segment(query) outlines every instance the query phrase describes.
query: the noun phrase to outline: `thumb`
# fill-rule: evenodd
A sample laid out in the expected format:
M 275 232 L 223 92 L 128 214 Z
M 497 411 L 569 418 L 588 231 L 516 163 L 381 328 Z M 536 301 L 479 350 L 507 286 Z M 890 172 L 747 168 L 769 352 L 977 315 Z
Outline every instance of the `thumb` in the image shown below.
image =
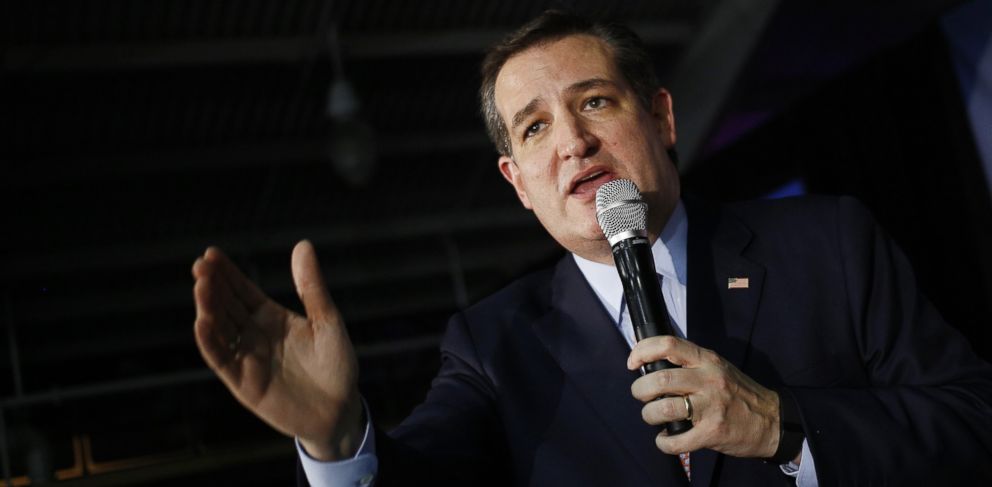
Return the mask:
M 291 260 L 291 267 L 294 283 L 298 294 L 304 306 L 307 315 L 311 320 L 330 317 L 336 315 L 336 310 L 326 288 L 320 269 L 315 250 L 310 240 L 301 240 L 293 249 Z

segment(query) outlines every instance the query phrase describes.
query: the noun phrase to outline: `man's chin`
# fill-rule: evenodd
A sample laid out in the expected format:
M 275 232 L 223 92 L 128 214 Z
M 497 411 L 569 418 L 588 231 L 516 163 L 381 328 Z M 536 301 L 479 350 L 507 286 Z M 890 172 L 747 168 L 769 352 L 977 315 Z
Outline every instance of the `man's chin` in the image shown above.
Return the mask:
M 573 252 L 586 259 L 608 265 L 613 265 L 614 263 L 611 249 L 609 244 L 605 237 L 601 233 L 597 236 L 591 236 L 582 242 L 581 248 L 573 249 L 569 249 Z
M 609 244 L 597 221 L 594 225 L 589 227 L 583 234 L 583 236 L 588 246 L 597 247 L 601 247 L 604 249 L 609 250 Z

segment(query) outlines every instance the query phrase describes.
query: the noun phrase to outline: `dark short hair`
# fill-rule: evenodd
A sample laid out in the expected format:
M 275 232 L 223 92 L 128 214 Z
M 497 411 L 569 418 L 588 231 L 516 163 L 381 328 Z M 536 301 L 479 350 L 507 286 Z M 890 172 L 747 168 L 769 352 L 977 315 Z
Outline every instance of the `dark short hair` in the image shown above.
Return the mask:
M 552 42 L 571 35 L 587 34 L 602 40 L 611 48 L 614 62 L 620 72 L 647 109 L 651 110 L 651 100 L 659 85 L 650 56 L 640 38 L 627 27 L 614 23 L 597 23 L 580 16 L 556 10 L 548 10 L 518 29 L 488 51 L 482 64 L 482 83 L 480 89 L 481 110 L 489 136 L 501 155 L 511 156 L 512 152 L 507 126 L 500 116 L 495 105 L 495 83 L 501 69 L 510 58 L 532 47 Z

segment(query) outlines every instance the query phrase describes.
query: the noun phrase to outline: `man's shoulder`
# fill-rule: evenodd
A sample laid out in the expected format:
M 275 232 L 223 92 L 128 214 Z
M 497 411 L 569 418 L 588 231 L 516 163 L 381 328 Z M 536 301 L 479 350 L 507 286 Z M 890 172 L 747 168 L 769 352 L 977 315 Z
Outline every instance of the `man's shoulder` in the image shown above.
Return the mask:
M 552 308 L 553 283 L 559 268 L 563 265 L 567 265 L 571 257 L 566 256 L 559 260 L 557 265 L 552 265 L 529 273 L 516 279 L 502 288 L 454 315 L 449 323 L 445 341 L 441 347 L 452 349 L 471 343 L 475 354 L 483 361 L 498 354 L 501 348 L 522 344 L 534 336 L 529 331 L 532 324 L 544 318 Z
M 723 206 L 722 210 L 725 214 L 737 219 L 759 234 L 787 232 L 794 235 L 811 234 L 822 235 L 848 231 L 854 229 L 874 226 L 874 219 L 864 205 L 854 197 L 841 195 L 804 195 L 793 197 L 745 201 L 730 203 Z
M 859 255 L 869 250 L 881 235 L 878 226 L 868 210 L 855 198 L 848 196 L 828 196 L 812 195 L 808 196 L 738 202 L 723 205 L 715 215 L 712 233 L 705 232 L 716 242 L 724 242 L 723 237 L 732 236 L 748 258 L 769 268 L 786 269 L 803 269 L 807 272 L 822 272 L 821 266 L 834 266 L 853 255 Z M 690 233 L 694 224 L 690 216 Z
M 469 317 L 491 317 L 503 315 L 510 313 L 520 313 L 521 308 L 539 312 L 550 306 L 552 285 L 555 275 L 560 267 L 568 264 L 567 260 L 571 257 L 567 255 L 553 263 L 537 270 L 532 271 L 514 280 L 508 284 L 465 309 L 464 314 Z
M 805 221 L 812 217 L 830 217 L 840 212 L 856 212 L 867 211 L 861 203 L 854 197 L 843 195 L 804 195 L 781 198 L 749 200 L 724 204 L 724 210 L 744 219 L 761 221 L 766 220 L 774 221 L 799 219 Z

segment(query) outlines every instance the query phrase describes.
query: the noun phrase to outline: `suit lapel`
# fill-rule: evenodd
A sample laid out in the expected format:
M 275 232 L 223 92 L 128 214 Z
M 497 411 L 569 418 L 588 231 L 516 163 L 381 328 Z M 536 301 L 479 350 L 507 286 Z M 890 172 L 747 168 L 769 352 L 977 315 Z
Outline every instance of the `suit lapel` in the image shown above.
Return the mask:
M 751 231 L 736 219 L 698 201 L 686 199 L 686 208 L 689 219 L 687 304 L 688 339 L 698 345 L 712 350 L 742 370 L 746 359 L 756 312 L 760 299 L 765 271 L 763 267 L 747 259 L 743 253 L 752 237 Z M 720 454 L 711 450 L 702 450 L 692 453 L 692 466 L 693 484 L 697 486 L 709 486 Z M 728 284 L 729 279 L 748 279 L 746 287 L 738 280 L 734 287 Z
M 557 267 L 552 286 L 552 310 L 533 324 L 535 333 L 558 363 L 570 381 L 591 405 L 613 434 L 613 439 L 644 469 L 654 485 L 671 485 L 672 479 L 681 479 L 681 485 L 688 485 L 676 458 L 665 454 L 656 449 L 654 441 L 657 430 L 643 422 L 640 411 L 642 405 L 630 394 L 630 385 L 639 376 L 634 372 L 628 371 L 625 362 L 629 352 L 628 346 L 570 256 L 562 260 Z

